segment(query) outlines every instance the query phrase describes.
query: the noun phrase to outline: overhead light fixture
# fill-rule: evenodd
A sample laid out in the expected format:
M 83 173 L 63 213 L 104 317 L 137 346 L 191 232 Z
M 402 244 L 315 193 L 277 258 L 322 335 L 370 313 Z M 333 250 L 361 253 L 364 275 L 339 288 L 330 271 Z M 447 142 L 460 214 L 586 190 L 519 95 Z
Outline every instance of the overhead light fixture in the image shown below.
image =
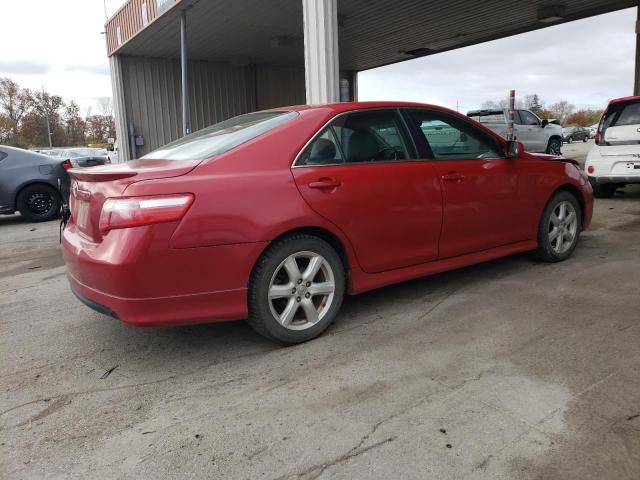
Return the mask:
M 461 33 L 455 34 L 455 36 L 439 40 L 435 40 L 425 44 L 424 47 L 433 50 L 440 50 L 444 49 L 458 45 L 463 41 L 467 34 Z
M 553 23 L 564 19 L 566 9 L 565 5 L 561 4 L 551 4 L 540 7 L 538 10 L 537 15 L 538 21 L 544 23 Z
M 421 57 L 436 53 L 436 51 L 429 48 L 422 47 L 410 50 L 402 50 L 398 53 L 414 57 Z

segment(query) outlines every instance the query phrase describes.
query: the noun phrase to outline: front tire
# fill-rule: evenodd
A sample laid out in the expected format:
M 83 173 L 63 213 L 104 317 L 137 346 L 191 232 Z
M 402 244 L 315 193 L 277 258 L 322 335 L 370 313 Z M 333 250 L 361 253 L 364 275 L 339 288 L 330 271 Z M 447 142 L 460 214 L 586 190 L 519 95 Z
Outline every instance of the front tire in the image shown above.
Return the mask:
M 568 144 L 572 144 L 573 143 L 573 139 L 572 137 L 568 137 L 567 142 Z
M 326 242 L 315 236 L 299 234 L 283 238 L 271 245 L 258 261 L 251 276 L 248 295 L 249 323 L 256 332 L 281 344 L 290 345 L 305 342 L 318 336 L 328 328 L 334 320 L 341 306 L 345 289 L 345 267 L 337 252 Z
M 548 143 L 547 152 L 546 151 L 547 154 L 556 155 L 561 155 L 561 153 L 562 141 L 558 138 L 551 138 Z
M 545 208 L 538 229 L 538 247 L 535 253 L 538 259 L 547 262 L 557 262 L 565 260 L 571 256 L 578 242 L 582 220 L 582 210 L 576 197 L 568 191 L 559 191 L 552 196 Z
M 49 221 L 57 218 L 60 213 L 61 202 L 59 192 L 52 187 L 47 185 L 38 184 L 25 187 L 18 195 L 16 202 L 17 208 L 21 215 L 28 220 L 34 222 L 40 222 Z

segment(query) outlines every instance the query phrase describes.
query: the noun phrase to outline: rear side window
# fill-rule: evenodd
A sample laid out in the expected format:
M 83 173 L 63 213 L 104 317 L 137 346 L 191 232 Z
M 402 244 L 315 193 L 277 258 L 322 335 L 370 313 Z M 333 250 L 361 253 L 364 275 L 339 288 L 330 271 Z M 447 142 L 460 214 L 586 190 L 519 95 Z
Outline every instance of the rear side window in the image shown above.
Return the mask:
M 0 161 L 1 161 L 8 156 L 8 154 L 2 151 L 0 151 Z
M 415 150 L 399 113 L 395 110 L 373 110 L 356 112 L 339 116 L 308 145 L 298 161 L 298 165 L 318 165 L 327 164 L 402 161 L 416 158 Z
M 298 112 L 271 111 L 273 112 L 259 112 L 241 115 L 210 126 L 166 145 L 142 157 L 144 159 L 191 160 L 201 160 L 222 154 L 271 130 L 292 120 L 298 116 Z

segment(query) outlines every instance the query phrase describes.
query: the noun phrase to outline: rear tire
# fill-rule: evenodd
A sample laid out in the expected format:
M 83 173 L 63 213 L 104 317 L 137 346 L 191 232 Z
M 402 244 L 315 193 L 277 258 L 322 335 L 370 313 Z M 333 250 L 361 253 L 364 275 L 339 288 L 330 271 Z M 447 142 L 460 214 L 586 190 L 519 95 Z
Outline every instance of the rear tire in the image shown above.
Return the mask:
M 568 137 L 567 142 L 568 144 L 572 144 L 573 143 L 573 139 L 572 137 Z
M 60 196 L 57 190 L 50 186 L 41 184 L 26 186 L 18 195 L 16 202 L 17 208 L 21 215 L 28 220 L 34 222 L 41 222 L 53 220 L 58 217 L 60 213 L 61 201 Z
M 547 154 L 556 155 L 561 155 L 561 153 L 562 141 L 558 138 L 551 138 L 548 143 L 547 152 L 546 151 Z
M 544 210 L 538 227 L 538 247 L 534 255 L 540 260 L 546 262 L 557 262 L 565 260 L 571 256 L 579 240 L 582 217 L 582 211 L 578 200 L 572 193 L 565 191 L 559 191 L 551 197 Z
M 586 143 L 589 139 L 589 137 L 585 135 L 583 139 L 583 142 Z
M 592 184 L 593 191 L 596 198 L 604 199 L 613 197 L 618 187 L 618 184 L 610 183 L 605 184 Z
M 281 344 L 290 345 L 306 342 L 318 336 L 326 330 L 334 320 L 341 306 L 345 289 L 345 268 L 339 254 L 326 242 L 312 235 L 299 234 L 281 238 L 270 246 L 258 261 L 252 273 L 249 285 L 248 300 L 250 326 L 258 333 Z

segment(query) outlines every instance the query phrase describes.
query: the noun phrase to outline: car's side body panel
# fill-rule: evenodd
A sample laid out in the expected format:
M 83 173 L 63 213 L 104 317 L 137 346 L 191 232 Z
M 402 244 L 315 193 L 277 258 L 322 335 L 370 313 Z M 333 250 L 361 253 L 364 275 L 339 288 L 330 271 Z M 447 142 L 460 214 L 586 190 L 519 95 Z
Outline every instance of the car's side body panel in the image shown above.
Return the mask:
M 77 225 L 76 199 L 71 204 L 74 215 L 64 231 L 62 245 L 72 289 L 89 303 L 104 305 L 126 323 L 151 326 L 246 318 L 248 283 L 254 266 L 274 240 L 291 231 L 324 231 L 339 243 L 346 263 L 348 293 L 357 293 L 374 288 L 535 248 L 537 227 L 544 206 L 555 190 L 568 185 L 585 196 L 585 229 L 591 219 L 590 189 L 575 166 L 549 157 L 523 153 L 519 159 L 473 159 L 467 166 L 427 159 L 369 164 L 291 168 L 296 156 L 317 132 L 336 115 L 366 107 L 358 103 L 296 108 L 299 118 L 218 157 L 177 166 L 181 162 L 141 160 L 128 166 L 94 167 L 87 173 L 72 170 L 79 193 L 96 200 L 88 211 L 93 220 L 85 230 Z M 196 199 L 180 221 L 113 230 L 103 235 L 97 228 L 101 204 L 108 196 L 142 196 L 190 193 Z M 451 169 L 463 170 L 466 182 L 443 186 L 443 177 Z M 335 177 L 339 184 L 335 189 L 310 188 L 310 184 L 325 177 Z M 365 108 L 399 107 L 397 103 L 375 102 Z M 425 108 L 418 104 L 403 104 L 398 108 Z M 500 138 L 478 123 L 478 128 Z

